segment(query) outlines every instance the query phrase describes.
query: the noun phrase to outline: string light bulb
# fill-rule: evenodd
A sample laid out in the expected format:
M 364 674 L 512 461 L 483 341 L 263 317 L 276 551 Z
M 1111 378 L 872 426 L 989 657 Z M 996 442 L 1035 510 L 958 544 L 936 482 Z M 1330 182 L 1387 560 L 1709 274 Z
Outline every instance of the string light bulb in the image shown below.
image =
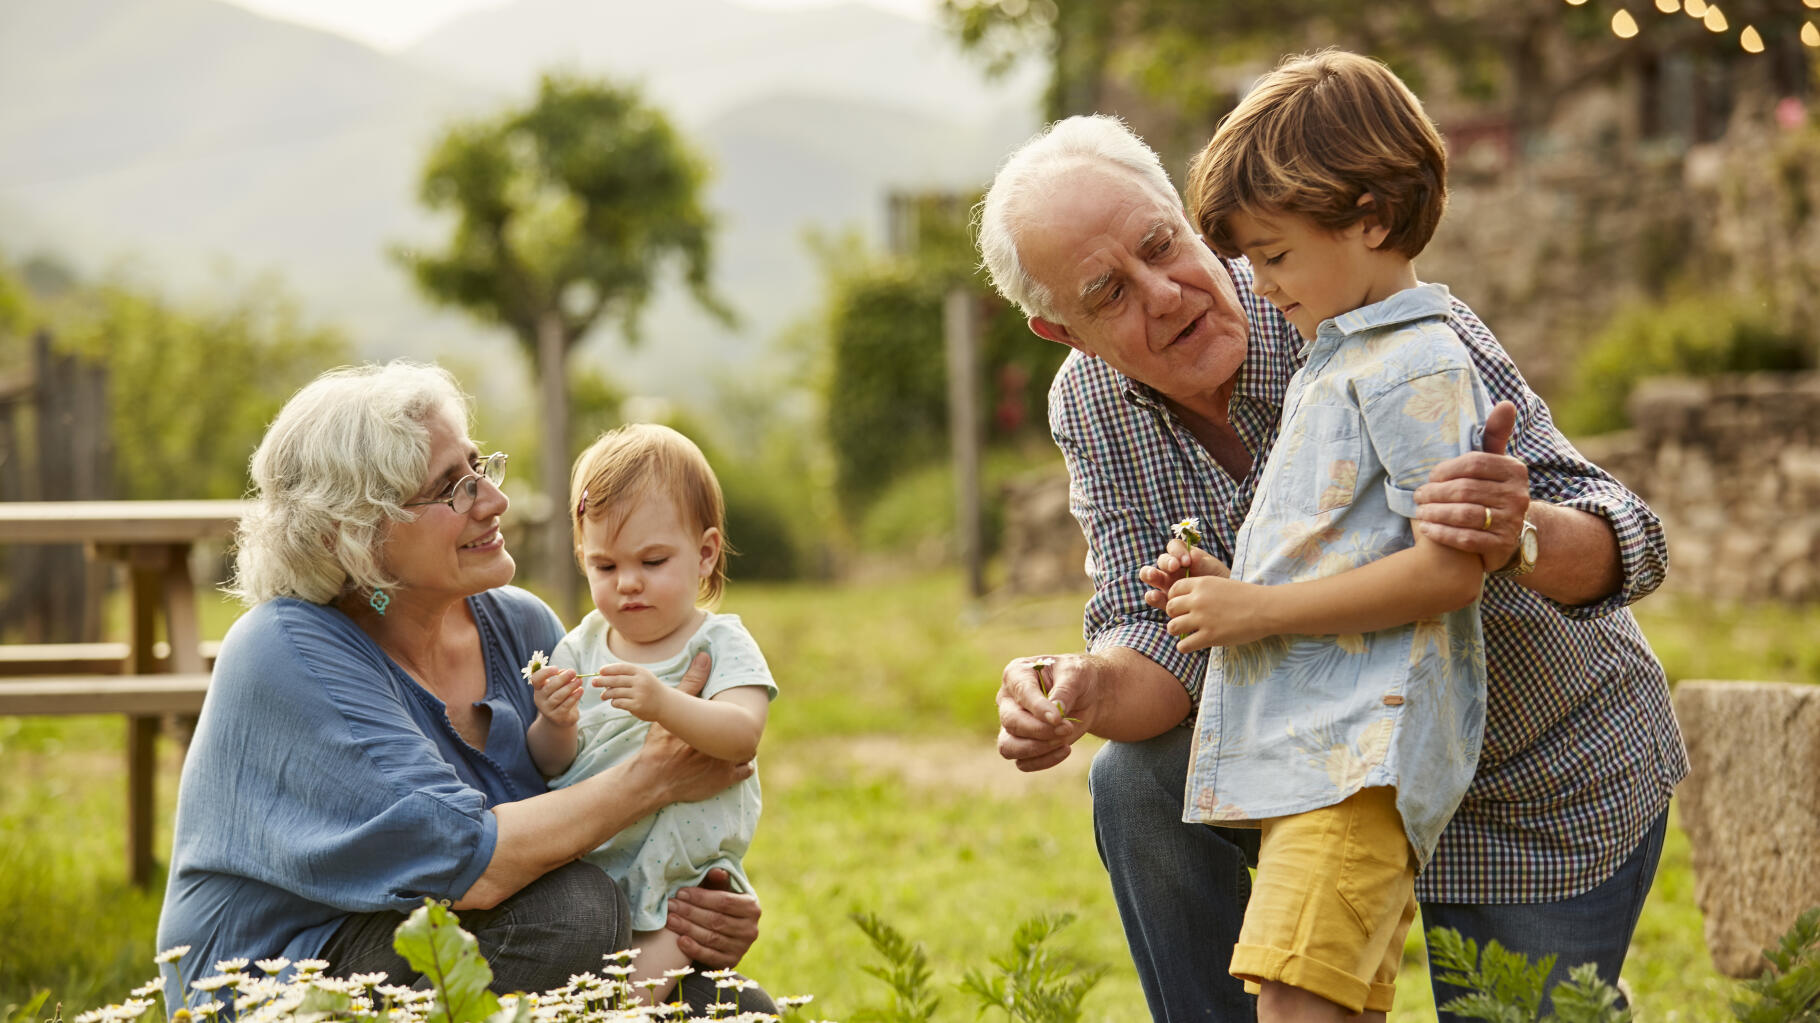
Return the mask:
M 1820 29 L 1817 29 L 1813 23 L 1808 22 L 1803 25 L 1800 38 L 1806 46 L 1820 48 Z
M 1680 0 L 1655 0 L 1655 5 L 1660 12 L 1667 14 L 1675 13 L 1681 9 L 1681 5 Z
M 1684 11 L 1691 17 L 1698 19 L 1703 18 L 1708 10 L 1708 6 L 1705 0 L 1685 0 Z
M 1762 53 L 1765 48 L 1764 43 L 1759 33 L 1753 26 L 1747 25 L 1740 34 L 1740 45 L 1746 52 L 1754 54 Z
M 1728 22 L 1720 8 L 1715 4 L 1709 6 L 1703 18 L 1704 26 L 1713 33 L 1723 33 L 1728 27 Z
M 1619 9 L 1611 18 L 1611 29 L 1616 36 L 1622 39 L 1628 39 L 1638 35 L 1639 27 L 1634 17 L 1626 9 Z

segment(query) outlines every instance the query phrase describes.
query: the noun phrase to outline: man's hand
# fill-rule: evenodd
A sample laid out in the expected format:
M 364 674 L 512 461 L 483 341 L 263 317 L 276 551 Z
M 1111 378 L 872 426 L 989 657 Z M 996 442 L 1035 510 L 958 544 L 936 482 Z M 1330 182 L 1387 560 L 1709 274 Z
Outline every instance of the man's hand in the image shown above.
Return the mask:
M 577 725 L 579 718 L 579 702 L 585 688 L 572 670 L 547 667 L 531 675 L 529 680 L 538 714 L 557 726 L 566 727 Z
M 666 703 L 674 698 L 673 691 L 646 668 L 634 664 L 618 663 L 604 666 L 591 684 L 603 691 L 603 699 L 614 707 L 625 710 L 644 721 L 659 721 Z
M 1504 454 L 1515 424 L 1516 408 L 1505 400 L 1492 408 L 1484 429 L 1484 451 L 1458 456 L 1438 464 L 1414 495 L 1418 505 L 1416 528 L 1436 543 L 1479 556 L 1487 573 L 1503 568 L 1514 557 L 1522 526 L 1530 504 L 1527 466 L 1522 461 Z
M 1092 655 L 1069 654 L 1019 658 L 1004 668 L 997 700 L 1001 726 L 997 751 L 1025 772 L 1044 770 L 1063 762 L 1070 754 L 1073 743 L 1089 732 L 1101 704 L 1102 667 Z
M 757 896 L 732 892 L 729 876 L 723 868 L 710 869 L 701 886 L 680 888 L 670 901 L 666 928 L 677 935 L 677 944 L 692 960 L 711 968 L 733 968 L 757 939 L 761 908 Z
M 1262 587 L 1211 574 L 1181 579 L 1170 588 L 1164 609 L 1170 618 L 1165 631 L 1178 637 L 1177 650 L 1191 652 L 1215 646 L 1234 646 L 1254 641 L 1273 633 L 1254 615 Z
M 1148 606 L 1165 611 L 1171 588 L 1184 578 L 1217 576 L 1223 578 L 1230 576 L 1230 567 L 1201 548 L 1190 549 L 1181 540 L 1172 539 L 1153 565 L 1140 567 L 1138 577 L 1148 588 L 1143 598 Z

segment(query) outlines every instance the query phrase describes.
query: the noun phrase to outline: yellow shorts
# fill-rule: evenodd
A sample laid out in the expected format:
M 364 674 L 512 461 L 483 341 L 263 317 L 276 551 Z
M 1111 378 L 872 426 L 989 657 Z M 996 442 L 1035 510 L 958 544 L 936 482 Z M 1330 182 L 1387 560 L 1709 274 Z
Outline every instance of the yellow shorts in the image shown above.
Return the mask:
M 1405 938 L 1416 911 L 1414 892 L 1415 861 L 1395 805 L 1395 788 L 1375 787 L 1361 790 L 1337 805 L 1262 822 L 1258 871 L 1229 971 L 1255 993 L 1263 981 L 1280 982 L 1320 996 L 1353 1012 L 1390 1010 Z

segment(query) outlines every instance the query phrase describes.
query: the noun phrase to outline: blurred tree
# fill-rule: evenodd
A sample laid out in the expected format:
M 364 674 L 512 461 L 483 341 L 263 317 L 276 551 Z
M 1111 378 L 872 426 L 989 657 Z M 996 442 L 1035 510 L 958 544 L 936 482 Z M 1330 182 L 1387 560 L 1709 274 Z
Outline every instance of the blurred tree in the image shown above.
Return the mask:
M 995 297 L 979 272 L 968 228 L 968 213 L 979 196 L 899 196 L 896 214 L 901 224 L 896 254 L 869 253 L 856 239 L 816 241 L 827 289 L 825 328 L 828 348 L 821 389 L 823 417 L 832 457 L 835 490 L 842 511 L 852 522 L 887 486 L 909 471 L 947 456 L 950 449 L 943 313 L 944 296 L 956 286 L 974 290 L 982 304 L 980 359 L 982 416 L 988 445 L 1013 446 L 1042 433 L 1046 390 L 1067 349 L 1033 337 L 1022 315 Z
M 1811 12 L 1788 0 L 1727 0 L 1722 17 L 1703 16 L 1712 5 L 1696 0 L 1624 5 L 1617 0 L 1512 3 L 1500 0 L 1371 4 L 1345 0 L 1019 0 L 941 0 L 943 19 L 962 46 L 999 71 L 1035 54 L 1048 61 L 1051 70 L 1044 111 L 1049 119 L 1085 112 L 1124 112 L 1168 156 L 1204 141 L 1245 83 L 1229 78 L 1234 68 L 1263 70 L 1285 54 L 1332 44 L 1385 59 L 1424 96 L 1435 74 L 1445 75 L 1447 91 L 1500 109 L 1520 143 L 1545 126 L 1563 100 L 1591 84 L 1633 74 L 1647 78 L 1668 55 L 1724 66 L 1765 63 L 1784 93 L 1805 94 L 1807 53 L 1800 38 Z M 1636 31 L 1621 39 L 1614 20 L 1625 6 L 1640 8 L 1627 17 Z M 1753 53 L 1741 42 L 1747 25 L 1755 30 L 1763 48 Z
M 247 462 L 271 419 L 294 390 L 326 368 L 350 359 L 350 348 L 338 332 L 304 325 L 294 305 L 271 283 L 250 286 L 223 308 L 197 310 L 181 308 L 117 282 L 76 290 L 55 303 L 49 315 L 57 345 L 107 367 L 117 495 L 127 498 L 240 498 L 247 488 Z
M 429 209 L 454 213 L 455 227 L 441 253 L 401 248 L 395 251 L 426 297 L 510 330 L 533 365 L 540 389 L 542 486 L 560 509 L 568 475 L 569 399 L 565 370 L 569 353 L 603 318 L 616 320 L 629 343 L 638 341 L 638 323 L 662 265 L 678 259 L 689 291 L 703 308 L 729 324 L 732 313 L 709 289 L 711 219 L 700 203 L 704 167 L 659 111 L 645 103 L 635 88 L 549 74 L 528 108 L 453 126 L 432 150 L 421 176 L 419 198 Z M 554 514 L 545 531 L 546 565 L 568 564 L 568 523 Z M 574 573 L 556 569 L 551 580 L 560 607 L 574 603 Z

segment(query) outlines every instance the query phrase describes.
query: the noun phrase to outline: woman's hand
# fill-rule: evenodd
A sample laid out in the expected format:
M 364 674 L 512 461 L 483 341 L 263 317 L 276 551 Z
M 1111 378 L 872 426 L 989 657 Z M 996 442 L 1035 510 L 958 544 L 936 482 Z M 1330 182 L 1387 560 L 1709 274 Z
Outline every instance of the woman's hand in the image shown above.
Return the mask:
M 761 909 L 757 896 L 732 892 L 727 871 L 714 867 L 699 887 L 681 888 L 670 901 L 666 928 L 676 934 L 679 947 L 693 960 L 711 968 L 735 967 L 757 938 Z
M 529 680 L 539 716 L 549 719 L 554 725 L 569 726 L 577 724 L 579 719 L 579 702 L 585 688 L 573 670 L 546 667 L 531 676 Z

